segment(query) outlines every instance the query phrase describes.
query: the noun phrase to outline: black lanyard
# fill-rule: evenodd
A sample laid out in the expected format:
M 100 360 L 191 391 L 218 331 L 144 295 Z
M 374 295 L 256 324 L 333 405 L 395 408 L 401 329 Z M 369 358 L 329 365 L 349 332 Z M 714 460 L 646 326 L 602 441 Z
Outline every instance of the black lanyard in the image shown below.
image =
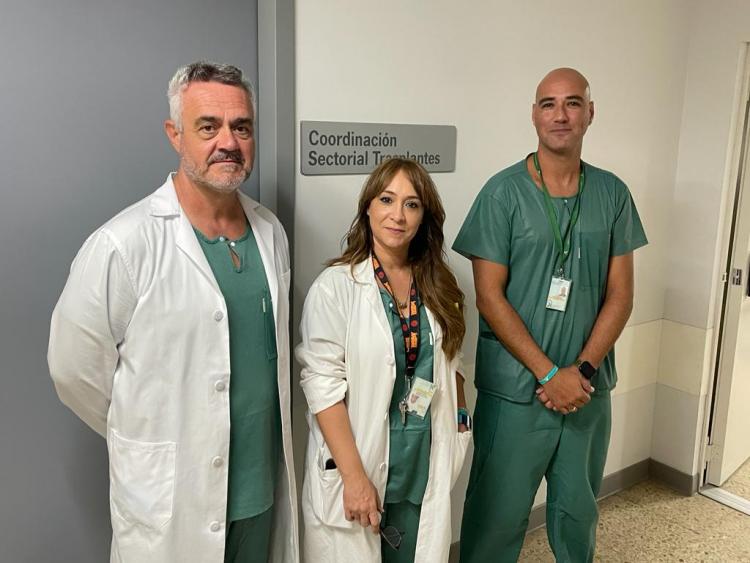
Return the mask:
M 533 153 L 533 160 L 535 168 L 540 179 L 541 186 L 543 190 L 547 215 L 553 233 L 558 255 L 555 265 L 559 262 L 559 275 L 562 276 L 564 272 L 564 265 L 570 253 L 572 235 L 573 229 L 579 217 L 582 196 L 585 186 L 585 174 L 582 162 L 579 175 L 577 199 L 574 206 L 569 223 L 564 234 L 561 231 L 551 197 L 545 184 L 542 175 L 542 171 L 538 161 L 537 153 Z
M 409 291 L 409 300 L 408 317 L 403 316 L 394 292 L 385 272 L 375 254 L 373 252 L 372 257 L 372 262 L 375 275 L 395 302 L 401 322 L 401 328 L 404 340 L 405 349 L 406 369 L 405 375 L 409 384 L 413 377 L 420 346 L 419 329 L 418 295 L 415 282 L 412 280 Z M 411 387 L 407 383 L 407 388 Z

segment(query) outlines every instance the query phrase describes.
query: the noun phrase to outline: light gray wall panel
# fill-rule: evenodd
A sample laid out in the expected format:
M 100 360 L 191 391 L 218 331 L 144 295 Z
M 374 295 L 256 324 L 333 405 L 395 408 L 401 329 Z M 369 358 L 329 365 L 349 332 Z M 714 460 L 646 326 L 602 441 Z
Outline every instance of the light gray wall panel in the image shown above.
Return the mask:
M 161 129 L 168 110 L 165 94 L 167 82 L 178 66 L 199 58 L 231 62 L 243 68 L 254 81 L 257 72 L 256 1 L 207 2 L 196 0 L 71 0 L 64 2 L 5 0 L 0 19 L 0 101 L 4 110 L 0 135 L 0 473 L 0 561 L 18 563 L 100 563 L 107 560 L 110 538 L 106 443 L 57 401 L 45 359 L 50 315 L 67 276 L 69 265 L 86 236 L 115 213 L 157 188 L 178 162 Z M 257 172 L 246 190 L 257 198 Z

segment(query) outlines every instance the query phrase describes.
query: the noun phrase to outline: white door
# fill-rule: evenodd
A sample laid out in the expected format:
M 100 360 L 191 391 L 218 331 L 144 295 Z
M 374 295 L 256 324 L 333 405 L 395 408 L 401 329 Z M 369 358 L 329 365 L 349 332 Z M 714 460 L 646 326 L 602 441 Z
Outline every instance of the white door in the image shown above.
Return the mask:
M 711 446 L 707 469 L 706 482 L 720 487 L 750 456 L 750 360 L 750 254 L 750 110 L 750 86 L 750 60 L 746 65 L 743 101 L 742 130 L 735 184 L 736 188 L 726 272 L 727 276 L 718 348 L 717 375 L 709 440 Z

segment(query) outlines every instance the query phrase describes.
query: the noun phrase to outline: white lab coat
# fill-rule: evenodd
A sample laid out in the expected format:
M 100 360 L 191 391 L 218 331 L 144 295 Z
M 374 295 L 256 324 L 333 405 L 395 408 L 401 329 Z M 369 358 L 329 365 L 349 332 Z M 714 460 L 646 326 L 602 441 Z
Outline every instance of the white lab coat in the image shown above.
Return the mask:
M 325 470 L 325 460 L 331 456 L 314 415 L 340 401 L 345 400 L 357 448 L 366 472 L 383 501 L 388 474 L 389 440 L 389 409 L 396 372 L 392 332 L 385 313 L 370 261 L 366 261 L 354 266 L 340 265 L 327 268 L 313 284 L 306 298 L 301 324 L 301 342 L 296 349 L 296 356 L 302 366 L 301 383 L 308 402 L 307 418 L 310 430 L 306 456 L 305 476 L 301 503 L 304 522 L 303 558 L 307 563 L 330 562 L 380 563 L 380 538 L 360 525 L 346 520 L 343 508 L 343 483 L 338 469 Z M 427 313 L 434 339 L 433 378 L 438 387 L 431 404 L 432 432 L 428 482 L 423 500 L 414 563 L 447 562 L 451 540 L 451 490 L 460 471 L 471 436 L 470 432 L 457 433 L 457 401 L 455 377 L 460 359 L 448 361 L 442 349 L 442 331 L 429 309 Z
M 118 214 L 89 237 L 74 260 L 67 283 L 53 314 L 48 355 L 51 374 L 61 400 L 94 430 L 106 438 L 109 452 L 111 521 L 113 530 L 111 563 L 223 563 L 225 541 L 230 427 L 229 396 L 230 374 L 229 335 L 226 304 L 189 221 L 179 204 L 171 177 L 156 192 Z M 241 202 L 258 244 L 273 301 L 278 353 L 278 383 L 283 433 L 283 455 L 274 503 L 275 522 L 271 542 L 273 563 L 298 562 L 298 524 L 291 433 L 289 374 L 288 297 L 290 278 L 288 244 L 282 227 L 272 213 L 241 193 Z

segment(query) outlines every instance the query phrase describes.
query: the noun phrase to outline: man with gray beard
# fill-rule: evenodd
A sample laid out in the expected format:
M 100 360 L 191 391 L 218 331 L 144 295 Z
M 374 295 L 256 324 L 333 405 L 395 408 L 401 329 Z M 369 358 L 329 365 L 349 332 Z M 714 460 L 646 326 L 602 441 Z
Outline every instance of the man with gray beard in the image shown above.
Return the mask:
M 48 357 L 51 374 L 61 400 L 107 441 L 110 461 L 110 501 L 113 532 L 111 562 L 298 562 L 297 512 L 291 438 L 288 323 L 289 257 L 287 238 L 276 216 L 238 190 L 252 171 L 255 153 L 253 89 L 235 66 L 198 62 L 179 69 L 169 84 L 170 119 L 165 122 L 166 136 L 180 156 L 179 167 L 156 192 L 115 216 L 89 237 L 74 260 L 67 283 L 53 314 Z

